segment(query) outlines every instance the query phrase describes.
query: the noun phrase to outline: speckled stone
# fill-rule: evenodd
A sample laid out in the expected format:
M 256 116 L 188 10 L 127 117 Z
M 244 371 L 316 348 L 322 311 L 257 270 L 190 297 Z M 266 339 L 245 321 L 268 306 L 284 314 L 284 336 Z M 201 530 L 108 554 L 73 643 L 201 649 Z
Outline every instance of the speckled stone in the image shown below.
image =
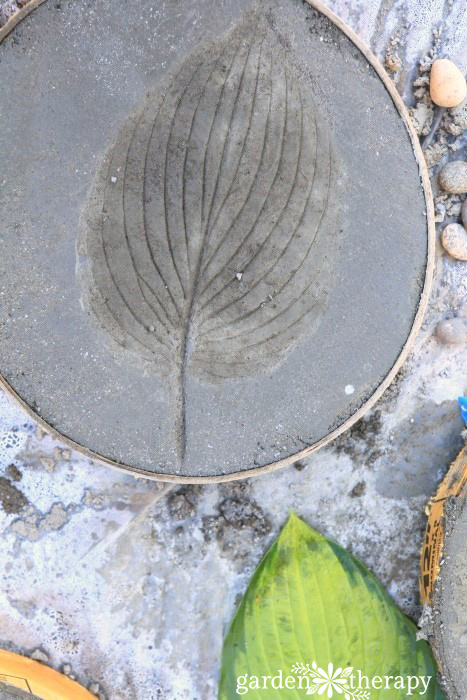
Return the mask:
M 467 193 L 467 162 L 458 160 L 446 164 L 442 169 L 439 176 L 439 185 L 446 191 L 455 194 Z
M 467 261 L 467 231 L 461 224 L 453 223 L 444 228 L 441 238 L 441 242 L 445 250 L 453 257 L 459 260 Z

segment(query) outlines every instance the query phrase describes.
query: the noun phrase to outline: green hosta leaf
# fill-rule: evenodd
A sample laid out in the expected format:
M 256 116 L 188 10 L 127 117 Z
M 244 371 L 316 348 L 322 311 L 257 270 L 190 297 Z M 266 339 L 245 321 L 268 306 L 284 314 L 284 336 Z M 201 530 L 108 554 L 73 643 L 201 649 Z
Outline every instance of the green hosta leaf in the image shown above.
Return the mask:
M 440 700 L 444 697 L 436 681 L 436 666 L 426 641 L 416 641 L 416 626 L 399 611 L 374 576 L 356 559 L 337 544 L 320 535 L 292 514 L 290 519 L 254 574 L 231 626 L 224 644 L 219 700 L 228 700 L 242 696 L 256 700 L 297 699 L 313 694 L 318 698 L 389 700 L 422 697 L 426 700 Z M 350 677 L 354 674 L 353 684 L 358 685 L 358 671 L 369 679 L 382 678 L 381 689 L 370 687 L 369 694 L 349 694 Z M 410 696 L 408 692 L 408 677 L 414 677 Z M 336 679 L 334 685 L 325 682 L 328 677 Z M 421 675 L 429 685 L 425 693 Z M 295 688 L 290 679 L 286 685 L 286 677 L 295 678 Z M 283 687 L 274 690 L 272 680 Z M 415 689 L 415 676 L 420 684 Z

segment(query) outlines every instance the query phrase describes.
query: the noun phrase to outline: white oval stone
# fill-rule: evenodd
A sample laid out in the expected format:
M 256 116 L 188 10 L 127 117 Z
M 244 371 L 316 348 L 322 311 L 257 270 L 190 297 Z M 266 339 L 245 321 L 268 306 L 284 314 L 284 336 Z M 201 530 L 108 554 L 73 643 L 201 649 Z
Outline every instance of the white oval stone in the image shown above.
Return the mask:
M 455 107 L 463 101 L 467 93 L 467 89 L 465 77 L 454 63 L 447 59 L 437 59 L 432 65 L 430 77 L 430 96 L 434 103 L 442 107 Z
M 467 192 L 467 161 L 457 160 L 446 164 L 442 169 L 439 175 L 439 185 L 447 192 L 455 194 L 461 194 Z
M 461 224 L 452 223 L 445 227 L 441 237 L 441 241 L 444 248 L 451 256 L 459 260 L 467 261 L 467 231 Z
M 467 318 L 457 317 L 458 318 L 447 319 L 440 322 L 436 328 L 436 335 L 443 343 L 452 344 L 462 343 L 467 341 Z

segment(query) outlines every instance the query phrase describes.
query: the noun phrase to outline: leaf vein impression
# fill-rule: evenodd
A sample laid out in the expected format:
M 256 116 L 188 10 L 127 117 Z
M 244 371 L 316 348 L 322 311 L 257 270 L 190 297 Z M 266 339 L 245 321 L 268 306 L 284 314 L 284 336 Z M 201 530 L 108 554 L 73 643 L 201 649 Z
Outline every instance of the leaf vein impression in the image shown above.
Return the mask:
M 337 171 L 335 150 L 326 123 L 290 50 L 283 47 L 264 14 L 253 12 L 224 37 L 205 43 L 182 63 L 169 79 L 149 92 L 143 104 L 123 126 L 96 180 L 96 196 L 101 199 L 102 218 L 87 234 L 94 302 L 91 306 L 101 322 L 120 344 L 140 354 L 171 386 L 174 399 L 174 431 L 177 454 L 182 462 L 186 451 L 186 403 L 188 375 L 207 381 L 247 377 L 283 362 L 286 354 L 306 332 L 316 329 L 332 285 L 330 246 L 336 231 L 337 199 L 334 193 Z M 113 177 L 113 169 L 123 171 L 123 176 Z

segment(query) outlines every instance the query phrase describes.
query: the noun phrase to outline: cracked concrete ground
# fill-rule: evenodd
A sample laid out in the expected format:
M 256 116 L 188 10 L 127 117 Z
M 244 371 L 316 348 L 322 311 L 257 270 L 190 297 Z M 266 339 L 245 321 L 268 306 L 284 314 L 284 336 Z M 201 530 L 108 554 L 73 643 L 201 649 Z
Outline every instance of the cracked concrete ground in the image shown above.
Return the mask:
M 223 634 L 253 570 L 287 518 L 290 508 L 324 534 L 333 537 L 364 561 L 407 614 L 418 618 L 418 565 L 425 520 L 424 505 L 459 450 L 462 426 L 455 399 L 465 391 L 465 354 L 460 346 L 442 345 L 433 334 L 438 321 L 453 314 L 467 297 L 467 284 L 463 264 L 448 257 L 438 243 L 436 271 L 429 310 L 410 357 L 385 395 L 370 413 L 341 438 L 297 465 L 256 479 L 221 485 L 171 487 L 133 478 L 93 463 L 45 435 L 5 396 L 0 394 L 0 512 L 2 585 L 0 592 L 0 647 L 28 655 L 36 651 L 42 659 L 110 700 L 211 700 L 215 699 Z M 462 53 L 458 32 L 466 24 L 463 3 L 349 2 L 331 0 L 327 3 L 356 29 L 394 73 L 395 83 L 411 108 L 418 103 L 411 90 L 417 62 L 433 46 L 433 30 L 441 29 L 439 48 L 458 61 Z M 433 171 L 434 177 L 451 150 L 439 137 L 434 142 L 441 156 Z

